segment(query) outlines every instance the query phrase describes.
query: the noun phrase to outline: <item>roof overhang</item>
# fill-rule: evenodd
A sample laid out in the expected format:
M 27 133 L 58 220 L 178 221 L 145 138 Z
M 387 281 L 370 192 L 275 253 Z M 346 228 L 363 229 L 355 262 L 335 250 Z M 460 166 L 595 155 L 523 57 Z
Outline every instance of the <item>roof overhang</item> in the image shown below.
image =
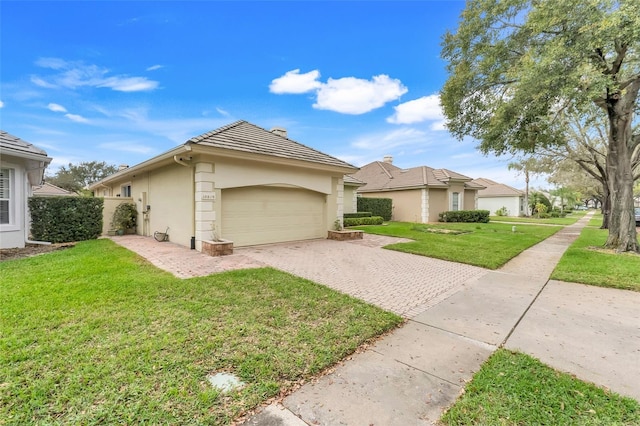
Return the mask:
M 30 185 L 39 185 L 43 182 L 44 172 L 53 159 L 42 154 L 13 149 L 10 147 L 3 146 L 0 150 L 0 154 L 4 160 L 24 163 L 26 172 Z

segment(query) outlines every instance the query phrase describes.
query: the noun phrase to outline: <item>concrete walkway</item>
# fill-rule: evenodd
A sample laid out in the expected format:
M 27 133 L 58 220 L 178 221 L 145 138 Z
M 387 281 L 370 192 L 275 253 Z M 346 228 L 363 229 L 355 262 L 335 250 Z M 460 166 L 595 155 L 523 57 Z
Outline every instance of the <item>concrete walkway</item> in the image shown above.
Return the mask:
M 434 425 L 444 410 L 456 400 L 466 383 L 493 352 L 501 346 L 531 354 L 549 365 L 640 401 L 640 293 L 593 287 L 547 280 L 549 275 L 568 246 L 573 242 L 589 219 L 589 215 L 524 252 L 498 271 L 492 271 L 471 279 L 446 300 L 415 316 L 405 325 L 363 353 L 356 354 L 317 381 L 307 384 L 277 404 L 272 404 L 247 421 L 245 425 Z

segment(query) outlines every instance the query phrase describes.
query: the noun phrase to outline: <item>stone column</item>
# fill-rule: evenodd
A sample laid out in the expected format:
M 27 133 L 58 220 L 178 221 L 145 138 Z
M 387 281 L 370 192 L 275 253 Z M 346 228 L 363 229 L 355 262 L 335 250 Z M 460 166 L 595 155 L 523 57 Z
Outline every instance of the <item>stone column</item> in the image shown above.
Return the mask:
M 214 231 L 217 231 L 216 226 L 216 202 L 217 196 L 215 188 L 215 173 L 214 164 L 210 163 L 201 162 L 195 164 L 195 230 L 196 250 L 202 251 L 202 241 L 212 240 Z

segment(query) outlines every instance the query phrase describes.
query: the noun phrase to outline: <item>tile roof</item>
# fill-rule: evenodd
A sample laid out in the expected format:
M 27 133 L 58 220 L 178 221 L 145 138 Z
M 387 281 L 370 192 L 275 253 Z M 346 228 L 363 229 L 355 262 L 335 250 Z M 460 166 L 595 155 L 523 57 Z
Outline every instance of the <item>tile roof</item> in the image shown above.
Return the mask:
M 36 147 L 32 144 L 25 141 L 2 130 L 0 130 L 0 148 L 7 149 L 16 153 L 17 154 L 22 153 L 34 155 L 40 155 L 46 158 L 47 154 L 44 150 Z
M 367 183 L 358 190 L 363 192 L 372 191 L 403 189 L 413 188 L 425 186 L 434 187 L 448 187 L 450 180 L 465 182 L 465 186 L 472 188 L 480 188 L 475 185 L 470 185 L 472 178 L 447 169 L 434 169 L 426 166 L 422 166 L 406 169 L 402 169 L 390 163 L 386 162 L 375 161 L 364 166 L 357 172 L 350 176 Z
M 44 184 L 37 186 L 33 186 L 33 195 L 40 196 L 77 196 L 78 194 L 64 189 L 52 184 L 45 182 Z
M 262 128 L 243 120 L 241 120 L 192 138 L 186 142 L 200 145 L 231 150 L 310 162 L 332 166 L 345 167 L 356 169 L 353 165 L 309 147 L 295 141 Z
M 492 180 L 485 178 L 476 178 L 472 182 L 483 186 L 487 188 L 478 191 L 478 197 L 484 198 L 491 197 L 521 196 L 525 194 L 519 190 L 504 184 L 496 182 Z

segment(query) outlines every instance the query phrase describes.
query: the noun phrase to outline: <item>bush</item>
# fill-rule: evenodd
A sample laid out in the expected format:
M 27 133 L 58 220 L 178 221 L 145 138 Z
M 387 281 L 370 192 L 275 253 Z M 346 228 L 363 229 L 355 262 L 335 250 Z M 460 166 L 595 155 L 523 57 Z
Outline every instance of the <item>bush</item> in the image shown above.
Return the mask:
M 508 216 L 509 213 L 507 208 L 504 206 L 503 206 L 495 212 L 496 214 L 496 216 Z
M 345 227 L 349 226 L 370 225 L 381 225 L 384 221 L 383 217 L 379 216 L 373 216 L 371 217 L 348 218 L 344 218 L 343 222 Z
M 137 209 L 136 204 L 123 202 L 116 207 L 113 214 L 112 221 L 111 225 L 114 229 L 123 231 L 128 229 L 135 228 L 136 224 L 137 214 Z
M 359 197 L 357 200 L 357 210 L 364 212 L 371 212 L 373 216 L 380 216 L 387 221 L 391 220 L 392 212 L 392 200 L 389 198 L 372 198 Z
M 489 216 L 490 212 L 487 210 L 461 210 L 459 211 L 449 211 L 443 212 L 439 214 L 439 222 L 455 222 L 478 223 L 489 223 Z
M 31 218 L 31 236 L 36 240 L 58 243 L 96 239 L 101 235 L 103 224 L 102 216 L 103 206 L 103 199 L 90 197 L 31 197 L 28 202 Z
M 343 214 L 343 218 L 352 218 L 369 217 L 373 216 L 372 212 L 358 212 L 354 213 L 345 213 Z

